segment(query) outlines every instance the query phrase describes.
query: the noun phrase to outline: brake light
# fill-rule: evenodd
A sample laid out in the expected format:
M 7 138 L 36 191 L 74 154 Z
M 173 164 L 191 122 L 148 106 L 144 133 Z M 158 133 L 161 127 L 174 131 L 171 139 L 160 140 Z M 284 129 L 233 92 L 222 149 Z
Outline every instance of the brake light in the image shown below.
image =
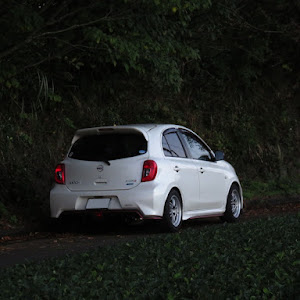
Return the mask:
M 155 161 L 151 160 L 146 160 L 143 165 L 142 180 L 141 180 L 142 182 L 151 181 L 155 179 L 157 172 L 157 165 Z
M 56 166 L 55 173 L 55 182 L 59 184 L 65 184 L 65 165 L 63 164 L 59 164 Z

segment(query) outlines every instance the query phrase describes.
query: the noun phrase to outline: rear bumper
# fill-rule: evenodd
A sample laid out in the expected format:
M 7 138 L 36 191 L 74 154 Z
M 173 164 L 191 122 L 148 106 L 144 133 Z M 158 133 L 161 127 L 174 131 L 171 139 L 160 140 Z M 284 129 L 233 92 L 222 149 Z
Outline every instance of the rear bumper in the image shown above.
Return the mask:
M 99 206 L 99 209 L 106 209 L 111 212 L 115 211 L 117 212 L 136 211 L 144 218 L 149 218 L 162 217 L 163 215 L 164 204 L 166 199 L 165 190 L 161 190 L 156 182 L 148 182 L 140 183 L 137 187 L 127 190 L 103 191 L 71 191 L 64 185 L 56 184 L 50 192 L 50 205 L 51 217 L 57 218 L 64 212 L 72 213 L 79 212 L 88 211 L 87 206 L 88 200 L 96 198 L 101 200 L 110 199 L 108 202 L 107 207 Z M 97 210 L 97 207 L 92 208 Z

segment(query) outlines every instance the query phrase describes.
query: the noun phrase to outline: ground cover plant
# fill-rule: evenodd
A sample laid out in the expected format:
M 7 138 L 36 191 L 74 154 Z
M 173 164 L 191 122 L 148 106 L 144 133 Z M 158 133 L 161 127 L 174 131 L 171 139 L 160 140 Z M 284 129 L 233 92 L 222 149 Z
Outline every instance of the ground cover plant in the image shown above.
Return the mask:
M 263 205 L 267 205 L 267 199 L 275 198 L 281 197 L 282 199 L 286 198 L 287 202 L 293 195 L 300 195 L 300 178 L 285 178 L 274 180 L 242 180 L 243 192 L 243 196 L 245 200 L 247 207 L 251 206 L 252 199 L 260 199 Z
M 176 234 L 165 234 L 144 238 L 72 256 L 36 263 L 20 265 L 2 270 L 0 274 L 1 299 L 211 299 L 295 299 L 300 292 L 300 259 L 300 213 L 291 215 L 263 218 L 236 224 L 217 224 L 200 229 L 189 228 Z

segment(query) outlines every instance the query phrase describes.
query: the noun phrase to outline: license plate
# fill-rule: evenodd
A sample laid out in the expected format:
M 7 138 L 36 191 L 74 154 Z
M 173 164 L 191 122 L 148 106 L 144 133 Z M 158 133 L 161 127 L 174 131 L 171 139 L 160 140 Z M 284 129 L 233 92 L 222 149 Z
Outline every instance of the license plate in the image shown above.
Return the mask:
M 87 206 L 86 204 L 86 209 L 95 209 L 108 208 L 110 200 L 110 198 L 98 198 L 96 199 L 88 199 Z

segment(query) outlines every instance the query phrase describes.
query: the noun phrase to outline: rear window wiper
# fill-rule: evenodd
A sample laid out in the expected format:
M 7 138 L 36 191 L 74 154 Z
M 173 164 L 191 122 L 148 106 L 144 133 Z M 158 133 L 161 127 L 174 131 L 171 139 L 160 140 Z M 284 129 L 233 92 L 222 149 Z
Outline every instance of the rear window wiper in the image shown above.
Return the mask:
M 100 159 L 100 161 L 106 163 L 109 167 L 111 165 L 109 161 L 105 159 Z

